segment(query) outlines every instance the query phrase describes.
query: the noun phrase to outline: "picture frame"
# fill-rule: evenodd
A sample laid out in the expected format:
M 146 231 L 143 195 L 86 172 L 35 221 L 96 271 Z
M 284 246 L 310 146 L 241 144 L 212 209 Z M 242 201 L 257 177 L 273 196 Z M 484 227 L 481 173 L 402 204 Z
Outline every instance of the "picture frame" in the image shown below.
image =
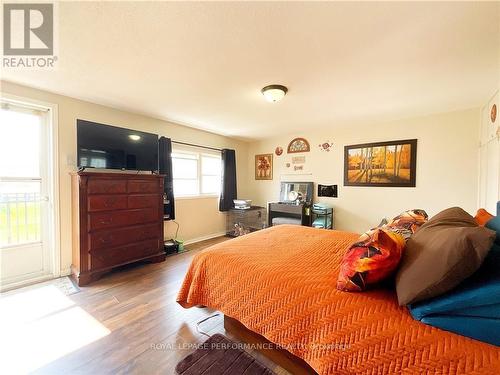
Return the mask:
M 310 150 L 310 145 L 308 141 L 304 138 L 298 137 L 300 138 L 294 138 L 289 144 L 287 148 L 287 153 L 294 153 L 309 152 Z
M 417 139 L 408 139 L 406 140 L 401 140 L 350 145 L 344 147 L 344 186 L 398 187 L 416 187 L 416 181 Z
M 259 154 L 255 155 L 255 180 L 273 180 L 273 153 L 268 154 Z

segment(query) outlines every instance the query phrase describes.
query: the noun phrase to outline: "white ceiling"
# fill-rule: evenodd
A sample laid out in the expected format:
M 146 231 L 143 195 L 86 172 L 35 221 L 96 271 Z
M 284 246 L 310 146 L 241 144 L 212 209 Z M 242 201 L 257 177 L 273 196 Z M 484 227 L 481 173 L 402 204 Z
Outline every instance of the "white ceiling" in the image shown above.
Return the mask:
M 303 132 L 310 129 L 328 129 L 362 123 L 372 123 L 479 106 L 485 102 L 497 86 L 500 67 L 500 3 L 245 3 L 214 3 L 72 2 L 59 4 L 59 65 L 56 71 L 4 70 L 3 79 L 94 102 L 173 121 L 183 124 L 241 138 L 256 139 L 281 133 Z M 274 83 L 284 84 L 290 89 L 283 101 L 274 104 L 266 102 L 260 94 L 261 87 Z

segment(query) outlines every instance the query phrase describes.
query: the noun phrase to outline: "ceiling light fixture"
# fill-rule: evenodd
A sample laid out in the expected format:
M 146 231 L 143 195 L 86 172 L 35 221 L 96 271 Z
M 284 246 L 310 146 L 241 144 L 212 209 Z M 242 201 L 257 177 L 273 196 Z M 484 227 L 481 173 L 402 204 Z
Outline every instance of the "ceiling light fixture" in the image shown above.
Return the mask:
M 132 134 L 128 136 L 131 140 L 135 141 L 139 141 L 141 138 L 141 136 L 134 134 Z
M 263 88 L 261 91 L 263 95 L 268 102 L 276 102 L 280 100 L 284 97 L 288 90 L 287 87 L 283 86 L 284 85 L 272 84 L 274 85 L 269 85 Z

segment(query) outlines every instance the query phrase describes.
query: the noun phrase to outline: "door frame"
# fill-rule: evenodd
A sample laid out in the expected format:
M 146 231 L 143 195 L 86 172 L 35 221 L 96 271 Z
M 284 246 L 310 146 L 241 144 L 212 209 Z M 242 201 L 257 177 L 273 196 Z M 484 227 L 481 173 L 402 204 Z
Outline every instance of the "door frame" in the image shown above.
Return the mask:
M 49 273 L 37 276 L 24 280 L 15 281 L 4 285 L 0 284 L 0 291 L 4 291 L 16 288 L 22 286 L 55 278 L 61 276 L 61 255 L 60 222 L 60 203 L 59 180 L 60 168 L 59 164 L 58 109 L 58 105 L 56 104 L 25 97 L 18 96 L 5 93 L 1 93 L 0 102 L 20 106 L 27 106 L 33 108 L 47 111 L 47 127 L 49 144 L 47 148 L 47 154 L 49 162 L 47 166 L 47 184 L 49 199 L 49 211 L 48 213 L 50 225 L 48 229 L 49 237 L 49 244 L 52 248 L 49 255 L 50 269 Z

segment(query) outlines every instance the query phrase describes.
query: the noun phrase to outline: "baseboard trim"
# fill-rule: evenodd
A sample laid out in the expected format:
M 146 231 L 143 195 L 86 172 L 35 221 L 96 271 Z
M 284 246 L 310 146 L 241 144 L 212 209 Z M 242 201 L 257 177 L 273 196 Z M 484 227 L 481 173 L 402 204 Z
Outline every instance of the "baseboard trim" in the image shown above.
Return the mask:
M 71 268 L 65 268 L 60 271 L 60 277 L 69 276 L 71 273 Z
M 191 239 L 184 241 L 184 245 L 188 245 L 206 240 L 207 240 L 218 237 L 223 236 L 227 233 L 225 232 L 217 232 L 219 233 L 215 233 L 204 236 L 199 237 Z

